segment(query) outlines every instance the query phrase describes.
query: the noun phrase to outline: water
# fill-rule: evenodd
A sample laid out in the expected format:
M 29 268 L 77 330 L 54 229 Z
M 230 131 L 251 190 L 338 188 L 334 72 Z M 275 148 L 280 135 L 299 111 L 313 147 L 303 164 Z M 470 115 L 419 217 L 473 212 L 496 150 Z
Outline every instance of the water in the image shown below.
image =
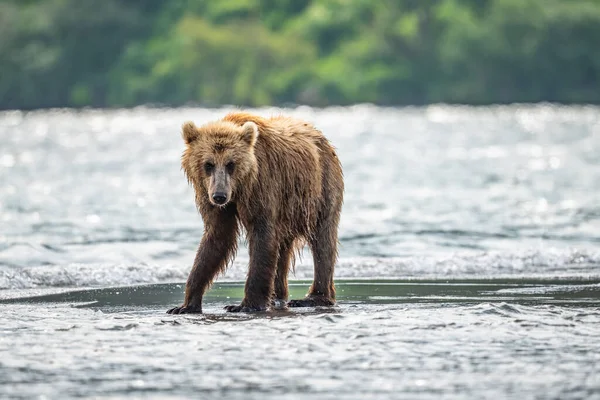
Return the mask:
M 346 194 L 340 229 L 340 260 L 336 272 L 340 305 L 333 309 L 311 309 L 255 315 L 228 315 L 221 309 L 240 300 L 248 255 L 243 244 L 234 265 L 221 277 L 206 299 L 204 316 L 168 316 L 164 312 L 181 301 L 184 282 L 203 228 L 178 162 L 183 146 L 178 129 L 189 118 L 198 123 L 222 116 L 227 110 L 163 109 L 9 112 L 0 115 L 0 398 L 136 397 L 301 398 L 600 398 L 600 109 L 595 107 L 558 107 L 542 105 L 481 108 L 433 106 L 424 108 L 389 109 L 366 106 L 324 109 L 299 108 L 285 112 L 314 121 L 336 145 L 345 171 Z M 312 276 L 311 256 L 307 250 L 297 265 L 291 295 L 302 296 Z M 266 115 L 280 110 L 262 109 L 256 112 Z
M 258 315 L 223 314 L 222 306 L 241 299 L 242 283 L 218 283 L 206 298 L 205 315 L 173 317 L 162 314 L 165 308 L 181 299 L 182 284 L 160 284 L 124 288 L 85 290 L 3 301 L 0 330 L 12 347 L 4 344 L 0 382 L 4 394 L 27 399 L 43 392 L 53 398 L 84 396 L 182 398 L 211 396 L 215 398 L 367 398 L 562 398 L 592 398 L 600 393 L 600 357 L 598 341 L 600 281 L 512 280 L 453 280 L 449 281 L 345 280 L 338 285 L 340 306 L 334 309 L 302 309 Z M 294 283 L 292 295 L 305 293 L 308 282 Z

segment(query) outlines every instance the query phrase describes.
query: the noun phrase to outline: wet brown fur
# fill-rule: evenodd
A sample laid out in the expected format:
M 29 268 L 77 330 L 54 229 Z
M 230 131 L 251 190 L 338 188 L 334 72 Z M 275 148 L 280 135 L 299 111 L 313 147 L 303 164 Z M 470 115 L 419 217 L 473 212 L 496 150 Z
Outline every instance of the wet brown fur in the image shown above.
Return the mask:
M 342 168 L 334 149 L 320 131 L 307 122 L 283 116 L 264 118 L 247 113 L 238 112 L 228 114 L 221 120 L 198 127 L 189 122 L 183 125 L 183 134 L 186 145 L 182 158 L 182 167 L 188 180 L 194 186 L 196 204 L 204 222 L 205 230 L 187 283 L 184 304 L 169 311 L 173 313 L 201 312 L 202 297 L 215 278 L 235 257 L 238 233 L 245 229 L 249 247 L 250 262 L 244 298 L 240 305 L 229 307 L 229 311 L 265 310 L 273 299 L 288 300 L 288 272 L 295 259 L 295 253 L 308 243 L 313 253 L 314 279 L 306 299 L 300 301 L 307 305 L 331 305 L 335 303 L 334 268 L 337 257 L 337 232 L 344 191 Z M 231 177 L 231 200 L 224 206 L 215 206 L 210 202 L 211 180 L 202 167 L 207 160 L 221 166 L 231 160 L 235 162 L 235 169 Z M 259 130 L 254 135 L 244 123 L 252 121 Z

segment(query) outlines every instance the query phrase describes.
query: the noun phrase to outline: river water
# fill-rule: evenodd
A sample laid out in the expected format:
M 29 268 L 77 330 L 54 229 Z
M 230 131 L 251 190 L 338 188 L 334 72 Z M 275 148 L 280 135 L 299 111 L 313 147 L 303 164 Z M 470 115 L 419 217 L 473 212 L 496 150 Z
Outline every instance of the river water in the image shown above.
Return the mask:
M 179 126 L 188 119 L 198 124 L 223 116 L 228 110 L 199 108 L 15 112 L 0 112 L 0 398 L 257 398 L 469 398 L 600 398 L 600 108 L 541 105 L 494 107 L 437 106 L 395 109 L 363 105 L 343 108 L 257 109 L 263 116 L 283 112 L 313 121 L 336 146 L 345 171 L 346 194 L 340 229 L 340 258 L 336 271 L 339 305 L 331 309 L 302 309 L 253 315 L 227 315 L 222 306 L 240 301 L 248 258 L 244 242 L 233 265 L 208 294 L 204 315 L 169 316 L 164 311 L 181 302 L 184 284 L 203 227 L 179 164 L 183 146 Z M 294 298 L 304 295 L 312 275 L 311 255 L 306 250 L 292 278 Z

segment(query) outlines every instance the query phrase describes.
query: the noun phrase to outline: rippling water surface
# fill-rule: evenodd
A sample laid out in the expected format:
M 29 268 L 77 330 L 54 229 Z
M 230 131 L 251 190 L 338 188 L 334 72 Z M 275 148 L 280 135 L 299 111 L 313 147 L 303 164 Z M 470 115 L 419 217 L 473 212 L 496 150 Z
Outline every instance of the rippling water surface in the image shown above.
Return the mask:
M 163 311 L 181 301 L 183 286 L 203 227 L 178 161 L 184 146 L 179 133 L 182 122 L 189 119 L 199 124 L 223 116 L 227 110 L 161 109 L 19 112 L 0 112 L 0 397 L 189 397 L 203 394 L 221 398 L 370 398 L 600 398 L 600 129 L 599 107 L 557 107 L 541 105 L 483 108 L 434 106 L 425 108 L 388 109 L 365 106 L 347 108 L 283 110 L 316 123 L 337 147 L 345 171 L 346 189 L 340 232 L 340 259 L 336 272 L 340 294 L 338 308 L 245 316 L 224 314 L 222 306 L 240 300 L 248 257 L 243 243 L 236 261 L 207 297 L 206 316 L 167 316 Z M 296 268 L 294 295 L 302 296 L 312 275 L 311 255 L 307 250 Z M 262 109 L 254 111 L 267 116 L 282 110 Z

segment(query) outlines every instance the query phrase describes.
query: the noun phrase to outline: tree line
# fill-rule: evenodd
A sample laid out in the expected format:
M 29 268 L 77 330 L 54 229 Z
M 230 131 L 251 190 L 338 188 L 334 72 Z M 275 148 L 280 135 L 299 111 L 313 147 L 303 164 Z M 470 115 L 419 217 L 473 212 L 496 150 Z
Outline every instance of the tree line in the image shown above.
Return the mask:
M 211 106 L 226 104 L 249 106 L 301 104 L 320 106 L 367 102 L 384 105 L 414 105 L 440 102 L 471 104 L 525 102 L 600 103 L 600 1 L 591 0 L 134 0 L 1 0 L 0 5 L 0 109 L 28 109 L 52 107 L 124 107 L 146 104 L 177 106 L 190 103 Z

